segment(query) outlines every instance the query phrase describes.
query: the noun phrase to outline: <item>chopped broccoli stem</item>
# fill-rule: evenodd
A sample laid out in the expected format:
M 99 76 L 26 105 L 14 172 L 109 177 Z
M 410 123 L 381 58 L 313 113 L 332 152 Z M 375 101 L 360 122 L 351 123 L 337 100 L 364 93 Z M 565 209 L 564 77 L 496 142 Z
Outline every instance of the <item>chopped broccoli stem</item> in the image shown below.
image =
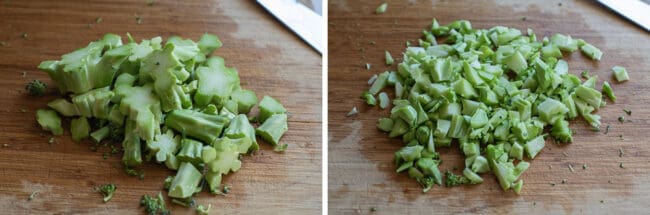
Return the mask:
M 124 152 L 122 159 L 123 163 L 128 167 L 140 165 L 142 163 L 141 148 L 141 140 L 139 135 L 134 129 L 135 125 L 135 121 L 130 120 L 126 122 L 124 139 L 122 145 Z
M 194 95 L 194 99 L 196 106 L 202 107 L 210 103 L 215 102 L 219 104 L 229 98 L 229 97 L 233 91 L 240 88 L 240 80 L 236 69 L 226 67 L 225 64 L 214 64 L 206 67 L 204 66 L 198 67 L 195 72 L 198 83 L 198 87 L 196 92 Z
M 384 109 L 388 107 L 390 102 L 390 100 L 388 96 L 385 92 L 381 92 L 379 95 L 379 101 L 380 105 L 379 105 L 381 109 Z
M 258 101 L 257 96 L 254 91 L 241 89 L 237 89 L 239 90 L 232 91 L 231 98 L 237 102 L 238 112 L 242 114 L 246 114 L 250 112 L 250 111 L 255 105 Z
M 205 55 L 209 55 L 214 51 L 219 48 L 222 47 L 222 43 L 219 38 L 215 35 L 207 33 L 205 33 L 200 39 L 198 42 L 198 47 L 201 52 Z
M 277 100 L 269 96 L 264 96 L 262 100 L 260 102 L 258 107 L 260 111 L 259 115 L 258 116 L 258 121 L 262 123 L 266 121 L 266 119 L 270 117 L 275 114 L 283 114 L 287 113 L 287 111 L 281 103 Z
M 196 210 L 197 214 L 204 215 L 208 215 L 211 207 L 211 204 L 207 204 L 209 205 L 206 207 L 202 205 L 198 205 L 196 208 Z
M 37 115 L 37 120 L 42 129 L 47 131 L 51 131 L 53 135 L 62 135 L 63 133 L 63 129 L 61 123 L 61 119 L 58 115 L 54 110 L 46 110 L 40 109 L 36 111 Z
M 239 152 L 237 143 L 232 140 L 228 138 L 223 138 L 213 144 L 217 154 L 215 159 L 207 163 L 210 172 L 226 174 L 230 172 L 235 172 L 241 168 L 241 162 L 239 159 Z
M 181 163 L 180 167 L 170 186 L 168 196 L 174 198 L 178 198 L 182 199 L 191 197 L 197 190 L 198 185 L 202 178 L 201 172 L 198 171 L 192 164 L 183 162 L 185 163 Z
M 377 102 L 374 96 L 368 92 L 364 92 L 361 97 L 361 98 L 365 100 L 367 104 L 371 106 L 375 106 L 377 103 Z
M 100 143 L 103 139 L 107 138 L 110 134 L 110 130 L 109 126 L 105 126 L 90 133 L 90 137 L 97 143 Z
M 603 54 L 599 49 L 594 46 L 590 44 L 585 44 L 580 47 L 581 52 L 589 57 L 593 60 L 600 61 L 601 58 Z
M 206 143 L 213 143 L 221 135 L 223 128 L 230 123 L 228 118 L 216 115 L 211 115 L 191 110 L 174 110 L 167 114 L 165 121 L 165 125 L 180 133 L 200 140 Z
M 355 115 L 359 113 L 356 107 L 354 107 L 345 115 L 349 117 Z
M 78 142 L 82 140 L 83 139 L 88 137 L 90 133 L 90 126 L 88 123 L 88 119 L 85 118 L 87 117 L 80 117 L 78 118 L 73 119 L 70 123 L 70 133 L 72 133 L 72 140 L 76 142 Z
M 43 96 L 45 93 L 46 88 L 47 90 L 47 84 L 44 83 L 39 80 L 32 80 L 32 81 L 28 83 L 25 87 L 29 95 L 34 96 Z
M 622 82 L 629 80 L 629 78 L 627 72 L 625 68 L 620 66 L 615 66 L 612 68 L 613 72 L 613 73 L 616 79 L 619 83 Z
M 200 142 L 195 140 L 189 139 L 182 139 L 181 142 L 181 148 L 176 157 L 180 162 L 187 162 L 191 163 L 195 165 L 200 165 L 198 164 L 203 163 L 202 155 L 202 151 L 203 143 Z
M 79 112 L 74 104 L 62 98 L 59 98 L 47 104 L 48 106 L 49 107 L 55 110 L 60 114 L 67 117 L 80 115 L 79 114 Z
M 260 136 L 266 141 L 270 143 L 274 146 L 278 145 L 280 139 L 283 135 L 288 129 L 287 124 L 287 114 L 274 114 L 272 116 L 256 129 L 256 133 Z

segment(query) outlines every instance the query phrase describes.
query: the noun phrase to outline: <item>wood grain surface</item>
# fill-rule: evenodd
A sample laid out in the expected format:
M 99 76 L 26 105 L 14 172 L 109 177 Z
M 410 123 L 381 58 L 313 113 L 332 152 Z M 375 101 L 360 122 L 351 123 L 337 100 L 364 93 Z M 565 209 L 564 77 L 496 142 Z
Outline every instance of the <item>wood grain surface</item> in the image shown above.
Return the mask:
M 146 177 L 143 181 L 126 175 L 120 162 L 121 155 L 112 156 L 104 161 L 101 154 L 109 150 L 101 147 L 99 152 L 91 152 L 90 141 L 75 143 L 71 141 L 67 124 L 65 136 L 56 137 L 56 144 L 48 144 L 49 134 L 41 130 L 35 120 L 35 111 L 60 95 L 45 73 L 37 70 L 37 66 L 42 60 L 57 59 L 63 54 L 84 46 L 108 32 L 123 35 L 128 32 L 138 40 L 160 35 L 166 38 L 177 35 L 197 41 L 204 32 L 216 33 L 225 45 L 214 53 L 225 58 L 227 65 L 238 68 L 243 87 L 257 92 L 258 96 L 269 95 L 279 99 L 290 112 L 289 129 L 281 141 L 290 145 L 284 153 L 275 153 L 268 144 L 263 143 L 260 151 L 252 156 L 244 156 L 241 170 L 226 177 L 223 182 L 232 188 L 228 196 L 215 196 L 202 191 L 195 200 L 203 205 L 212 204 L 212 214 L 318 214 L 321 210 L 321 88 L 321 56 L 286 29 L 253 1 L 173 1 L 155 0 L 152 6 L 143 1 L 40 1 L 2 0 L 0 4 L 0 65 L 0 168 L 0 214 L 144 214 L 143 209 L 139 207 L 139 199 L 144 194 L 154 195 L 161 191 L 164 178 L 174 172 L 154 163 L 144 165 Z M 50 85 L 46 97 L 38 98 L 26 96 L 23 89 L 26 83 L 33 79 L 43 80 Z M 102 203 L 101 195 L 92 190 L 95 185 L 113 182 L 118 186 L 115 196 L 109 203 Z M 193 209 L 172 206 L 174 214 L 194 213 Z M 28 201 L 28 197 L 34 190 L 39 192 L 35 199 Z M 102 17 L 102 23 L 94 23 L 97 17 Z M 137 24 L 136 17 L 140 17 L 141 23 Z
M 358 1 L 332 0 L 329 4 L 329 88 L 328 92 L 329 192 L 329 213 L 334 214 L 553 214 L 648 214 L 650 207 L 650 147 L 647 140 L 650 136 L 650 82 L 648 75 L 650 64 L 650 35 L 593 1 L 389 1 L 387 12 L 380 15 L 373 14 L 380 1 Z M 358 96 L 369 87 L 366 82 L 373 74 L 396 68 L 384 66 L 384 49 L 400 59 L 407 40 L 416 45 L 422 30 L 429 27 L 434 16 L 443 24 L 459 19 L 471 20 L 473 28 L 488 28 L 498 25 L 514 27 L 524 31 L 528 28 L 534 29 L 539 38 L 557 33 L 566 33 L 595 45 L 605 52 L 601 62 L 593 62 L 579 53 L 565 54 L 564 59 L 568 61 L 571 73 L 578 74 L 585 69 L 600 77 L 597 88 L 606 80 L 613 84 L 618 100 L 615 104 L 608 100 L 608 105 L 597 113 L 602 116 L 603 126 L 612 125 L 609 133 L 591 131 L 584 119 L 572 120 L 570 128 L 577 130 L 573 143 L 562 146 L 547 143 L 547 147 L 532 161 L 531 166 L 521 177 L 525 182 L 521 195 L 502 191 L 493 175 L 484 174 L 485 183 L 478 185 L 448 188 L 438 186 L 423 194 L 420 186 L 405 174 L 396 174 L 392 154 L 402 146 L 400 140 L 390 139 L 374 127 L 378 118 L 388 116 L 390 111 L 367 106 Z M 442 171 L 455 167 L 463 168 L 462 158 L 456 144 L 450 149 L 441 149 Z M 627 66 L 631 80 L 621 84 L 615 83 L 610 68 L 615 65 Z M 616 119 L 624 114 L 622 108 L 630 108 L 633 113 L 622 124 Z M 356 105 L 361 114 L 351 117 L 344 116 Z M 366 63 L 373 64 L 369 72 L 364 68 Z M 619 158 L 619 148 L 623 149 L 624 155 Z M 574 166 L 575 172 L 569 170 L 568 165 Z M 619 167 L 620 162 L 624 163 L 624 168 Z

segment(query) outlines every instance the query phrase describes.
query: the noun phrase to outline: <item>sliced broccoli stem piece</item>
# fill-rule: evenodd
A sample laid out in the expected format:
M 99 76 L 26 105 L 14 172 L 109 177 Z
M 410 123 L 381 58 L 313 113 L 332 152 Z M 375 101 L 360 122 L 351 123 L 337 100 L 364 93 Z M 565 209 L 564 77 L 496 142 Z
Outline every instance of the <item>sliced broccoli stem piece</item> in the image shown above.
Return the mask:
M 185 162 L 180 164 L 180 167 L 170 186 L 168 194 L 169 197 L 182 199 L 191 197 L 197 190 L 197 188 L 202 178 L 202 174 L 190 163 Z
M 225 131 L 224 136 L 233 139 L 245 139 L 250 141 L 241 140 L 242 145 L 239 146 L 240 153 L 245 153 L 251 151 L 257 150 L 258 146 L 255 134 L 255 129 L 248 120 L 247 116 L 243 114 L 240 114 L 233 118 L 229 126 Z
M 181 137 L 178 135 L 175 136 L 172 130 L 168 129 L 165 133 L 155 135 L 154 141 L 150 141 L 146 143 L 148 149 L 150 154 L 154 156 L 157 162 L 165 162 L 170 159 L 175 159 L 170 157 L 175 157 L 181 145 Z
M 195 106 L 202 107 L 214 102 L 220 104 L 229 98 L 233 91 L 240 88 L 240 80 L 236 69 L 227 67 L 223 65 L 214 64 L 216 65 L 201 66 L 196 69 L 196 78 L 198 81 L 198 88 L 194 95 Z
M 185 138 L 181 140 L 181 148 L 176 157 L 180 162 L 188 162 L 197 165 L 203 162 L 202 155 L 202 149 L 203 145 L 201 142 L 194 140 Z
M 217 154 L 215 159 L 207 163 L 209 172 L 217 173 L 226 174 L 230 172 L 235 172 L 241 168 L 241 162 L 239 159 L 239 155 L 238 146 L 231 139 L 227 138 L 223 138 L 213 144 L 212 147 L 216 150 Z
M 93 117 L 101 119 L 107 119 L 110 113 L 111 109 L 109 104 L 114 94 L 108 87 L 104 87 L 89 91 L 83 94 L 77 95 L 72 97 L 72 103 L 74 104 L 79 115 L 88 118 Z
M 283 114 L 287 112 L 287 111 L 281 103 L 277 100 L 269 96 L 264 96 L 262 100 L 260 102 L 258 107 L 259 109 L 258 121 L 262 123 L 266 121 L 267 118 L 271 117 L 271 115 L 276 114 Z
M 107 124 L 107 126 L 105 126 L 90 133 L 90 137 L 96 142 L 94 143 L 100 143 L 103 139 L 107 138 L 110 134 L 110 128 Z
M 283 135 L 288 129 L 287 122 L 287 114 L 274 114 L 269 118 L 260 126 L 256 130 L 256 134 L 260 135 L 264 140 L 270 143 L 274 146 L 278 145 L 280 139 Z
M 198 47 L 203 54 L 205 55 L 209 55 L 214 51 L 219 48 L 222 47 L 222 43 L 219 38 L 215 35 L 207 33 L 205 33 L 200 39 L 198 42 Z
M 64 116 L 70 117 L 71 116 L 75 116 L 79 115 L 79 112 L 74 104 L 70 102 L 63 98 L 59 98 L 47 104 L 48 106 L 49 107 L 55 110 L 60 114 Z
M 162 116 L 162 111 L 160 108 L 160 101 L 153 91 L 153 87 L 149 84 L 139 87 L 133 87 L 125 85 L 116 87 L 116 93 L 122 97 L 119 108 L 121 113 L 128 116 L 128 120 L 134 121 L 135 125 L 134 129 L 137 131 L 139 136 L 146 141 L 153 141 L 156 134 L 160 133 L 160 127 Z
M 180 133 L 197 139 L 207 143 L 213 143 L 221 135 L 223 128 L 230 123 L 229 119 L 218 115 L 212 115 L 190 110 L 174 110 L 166 116 L 164 124 L 169 127 Z
M 242 89 L 239 89 L 232 92 L 231 97 L 237 104 L 239 114 L 240 113 L 246 114 L 249 113 L 252 108 L 256 105 L 258 101 L 257 96 L 254 91 Z
M 58 115 L 55 110 L 48 110 L 40 109 L 36 111 L 37 121 L 42 128 L 42 129 L 47 131 L 51 131 L 53 135 L 62 135 L 63 133 L 63 129 L 61 123 L 61 119 Z
M 125 127 L 125 135 L 123 140 L 122 145 L 124 152 L 122 159 L 122 162 L 128 167 L 137 166 L 142 163 L 141 148 L 141 140 L 138 134 L 135 129 L 137 127 L 136 122 L 131 120 L 127 120 Z

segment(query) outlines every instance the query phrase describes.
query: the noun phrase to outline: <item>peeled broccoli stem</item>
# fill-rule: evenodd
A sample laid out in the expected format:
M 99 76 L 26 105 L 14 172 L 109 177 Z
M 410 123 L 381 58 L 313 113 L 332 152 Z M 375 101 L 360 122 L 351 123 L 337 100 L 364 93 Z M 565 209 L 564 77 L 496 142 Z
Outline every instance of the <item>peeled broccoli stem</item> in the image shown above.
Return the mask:
M 181 109 L 191 107 L 191 102 L 188 94 L 183 91 L 182 87 L 177 83 L 181 83 L 189 78 L 189 73 L 185 69 L 173 53 L 178 48 L 172 43 L 168 43 L 163 50 L 156 50 L 154 51 L 142 61 L 142 65 L 139 73 L 142 80 L 152 79 L 153 81 L 154 90 L 159 97 L 162 105 L 162 110 L 167 112 L 176 109 Z
M 274 146 L 278 146 L 280 139 L 283 135 L 288 129 L 287 124 L 287 114 L 274 114 L 269 118 L 261 125 L 256 129 L 256 134 L 260 135 L 264 140 L 270 143 Z
M 198 87 L 196 92 L 194 95 L 194 99 L 196 106 L 203 107 L 211 103 L 215 103 L 222 106 L 224 101 L 228 99 L 233 91 L 240 89 L 240 80 L 236 69 L 226 67 L 225 64 L 219 63 L 214 63 L 212 64 L 208 63 L 207 66 L 198 67 L 195 72 L 198 83 Z M 208 60 L 208 62 L 219 62 L 224 60 Z M 218 57 L 210 57 L 214 59 Z
M 177 173 L 170 185 L 168 195 L 173 198 L 188 198 L 198 191 L 200 191 L 200 187 L 198 186 L 202 178 L 202 174 L 190 163 L 186 162 L 181 163 Z
M 135 131 L 137 131 L 139 136 L 146 141 L 153 141 L 156 134 L 160 133 L 160 127 L 162 115 L 162 112 L 160 108 L 160 101 L 154 93 L 151 85 L 148 84 L 140 87 L 132 87 L 127 85 L 123 86 L 116 86 L 116 94 L 122 97 L 120 103 L 119 109 L 122 114 L 128 116 L 128 120 L 135 121 Z M 125 76 L 129 74 L 121 74 Z
M 245 145 L 239 145 L 239 152 L 243 154 L 248 152 L 258 150 L 259 146 L 258 146 L 255 134 L 255 129 L 248 120 L 247 116 L 243 114 L 240 114 L 233 118 L 229 126 L 225 129 L 224 136 L 225 136 L 231 139 L 244 139 L 239 141 Z
M 135 129 L 136 125 L 136 122 L 131 120 L 127 120 L 125 127 L 125 135 L 123 140 L 122 145 L 124 152 L 122 160 L 126 166 L 137 166 L 142 163 L 141 148 L 141 141 L 140 137 L 138 133 Z
M 169 127 L 180 133 L 197 139 L 207 143 L 211 143 L 217 140 L 217 138 L 221 135 L 223 128 L 230 123 L 230 119 L 220 116 L 207 114 L 191 110 L 173 110 L 167 114 L 164 124 Z
M 264 96 L 262 100 L 260 102 L 258 107 L 259 109 L 258 121 L 262 123 L 266 121 L 266 119 L 270 117 L 274 114 L 285 114 L 287 111 L 281 103 L 277 100 L 269 96 Z
M 40 109 L 36 111 L 37 121 L 42 128 L 42 129 L 47 131 L 51 131 L 53 135 L 62 135 L 63 133 L 63 129 L 61 123 L 61 119 L 58 115 L 54 110 L 46 110 Z

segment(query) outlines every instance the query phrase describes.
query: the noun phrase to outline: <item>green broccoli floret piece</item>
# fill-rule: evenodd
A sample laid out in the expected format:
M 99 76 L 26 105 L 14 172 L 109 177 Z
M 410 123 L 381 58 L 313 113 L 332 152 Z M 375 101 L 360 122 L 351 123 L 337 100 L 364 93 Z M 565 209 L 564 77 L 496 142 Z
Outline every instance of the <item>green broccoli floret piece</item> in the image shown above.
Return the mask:
M 107 202 L 113 197 L 115 192 L 117 188 L 118 187 L 111 183 L 107 184 L 101 185 L 95 188 L 97 192 L 101 193 L 104 196 L 103 201 L 103 202 Z
M 208 59 L 208 66 L 201 66 L 196 69 L 196 78 L 198 81 L 198 88 L 194 95 L 194 99 L 196 106 L 203 107 L 210 103 L 214 102 L 218 104 L 221 104 L 230 97 L 233 91 L 240 88 L 240 80 L 236 69 L 227 67 L 218 63 L 210 65 L 209 62 L 214 62 Z M 212 59 L 217 57 L 211 57 Z
M 266 119 L 270 117 L 274 114 L 285 114 L 287 111 L 279 101 L 269 96 L 264 96 L 259 105 L 259 110 L 258 121 L 262 123 L 266 121 Z
M 25 87 L 29 95 L 34 96 L 43 96 L 47 87 L 47 84 L 42 82 L 39 80 L 32 80 L 32 81 L 28 83 Z
M 63 133 L 63 129 L 61 123 L 61 119 L 56 112 L 57 111 L 51 110 L 46 110 L 40 109 L 36 111 L 37 121 L 42 128 L 42 129 L 47 131 L 51 131 L 53 135 L 62 135 Z
M 202 205 L 198 205 L 196 208 L 196 212 L 201 215 L 208 215 L 209 213 L 210 207 L 211 209 L 211 204 L 207 204 L 209 205 L 206 207 Z
M 168 43 L 163 50 L 156 50 L 143 59 L 140 69 L 140 80 L 153 80 L 154 90 L 159 97 L 162 104 L 162 110 L 167 111 L 178 109 L 187 108 L 191 106 L 190 96 L 183 90 L 181 85 L 178 84 L 188 79 L 190 75 L 175 56 L 174 51 L 180 49 L 173 44 Z
M 202 174 L 190 163 L 185 162 L 181 163 L 180 167 L 169 188 L 168 195 L 173 198 L 178 198 L 182 199 L 191 197 L 195 193 L 200 190 L 199 184 L 202 179 Z
M 110 125 L 109 123 L 109 136 L 108 136 L 111 142 L 115 143 L 119 143 L 123 142 L 124 138 L 124 129 L 122 126 L 115 124 L 111 123 Z
M 126 85 L 116 87 L 116 93 L 122 97 L 121 99 L 119 108 L 121 113 L 128 116 L 128 120 L 135 121 L 135 129 L 140 137 L 146 141 L 153 141 L 156 134 L 160 133 L 160 127 L 162 116 L 162 112 L 160 108 L 160 101 L 153 91 L 153 87 L 149 84 L 139 87 L 133 87 Z
M 76 142 L 78 142 L 85 138 L 89 137 L 90 130 L 90 126 L 86 117 L 80 117 L 71 120 L 71 128 L 72 140 Z
M 209 55 L 214 51 L 219 48 L 222 47 L 222 43 L 219 38 L 215 35 L 207 33 L 205 33 L 200 39 L 198 42 L 198 47 L 203 55 Z
M 212 143 L 221 135 L 223 128 L 229 124 L 229 119 L 221 116 L 207 114 L 191 110 L 174 110 L 167 114 L 165 121 L 165 125 L 180 133 L 197 139 L 207 143 Z
M 266 141 L 270 143 L 274 146 L 278 145 L 280 139 L 283 135 L 288 129 L 287 122 L 287 114 L 274 114 L 260 126 L 256 129 L 256 133 L 260 136 Z
M 446 181 L 445 179 L 445 184 L 447 187 L 464 185 L 465 184 L 470 184 L 471 181 L 467 178 L 465 176 L 457 175 L 448 170 L 445 173 Z
M 144 207 L 146 214 L 151 215 L 167 215 L 171 214 L 170 210 L 166 209 L 165 204 L 164 197 L 163 199 L 162 193 L 159 192 L 157 199 L 148 195 L 143 195 L 140 201 L 140 205 Z
M 90 43 L 87 47 L 79 49 L 70 53 L 63 55 L 61 61 L 45 61 L 40 64 L 38 68 L 48 73 L 50 77 L 54 80 L 62 93 L 70 92 L 78 94 L 83 93 L 95 88 L 110 86 L 121 62 L 131 53 L 128 52 L 107 54 L 101 55 L 105 52 L 114 48 L 122 45 L 121 38 L 113 34 L 106 34 L 101 40 Z

